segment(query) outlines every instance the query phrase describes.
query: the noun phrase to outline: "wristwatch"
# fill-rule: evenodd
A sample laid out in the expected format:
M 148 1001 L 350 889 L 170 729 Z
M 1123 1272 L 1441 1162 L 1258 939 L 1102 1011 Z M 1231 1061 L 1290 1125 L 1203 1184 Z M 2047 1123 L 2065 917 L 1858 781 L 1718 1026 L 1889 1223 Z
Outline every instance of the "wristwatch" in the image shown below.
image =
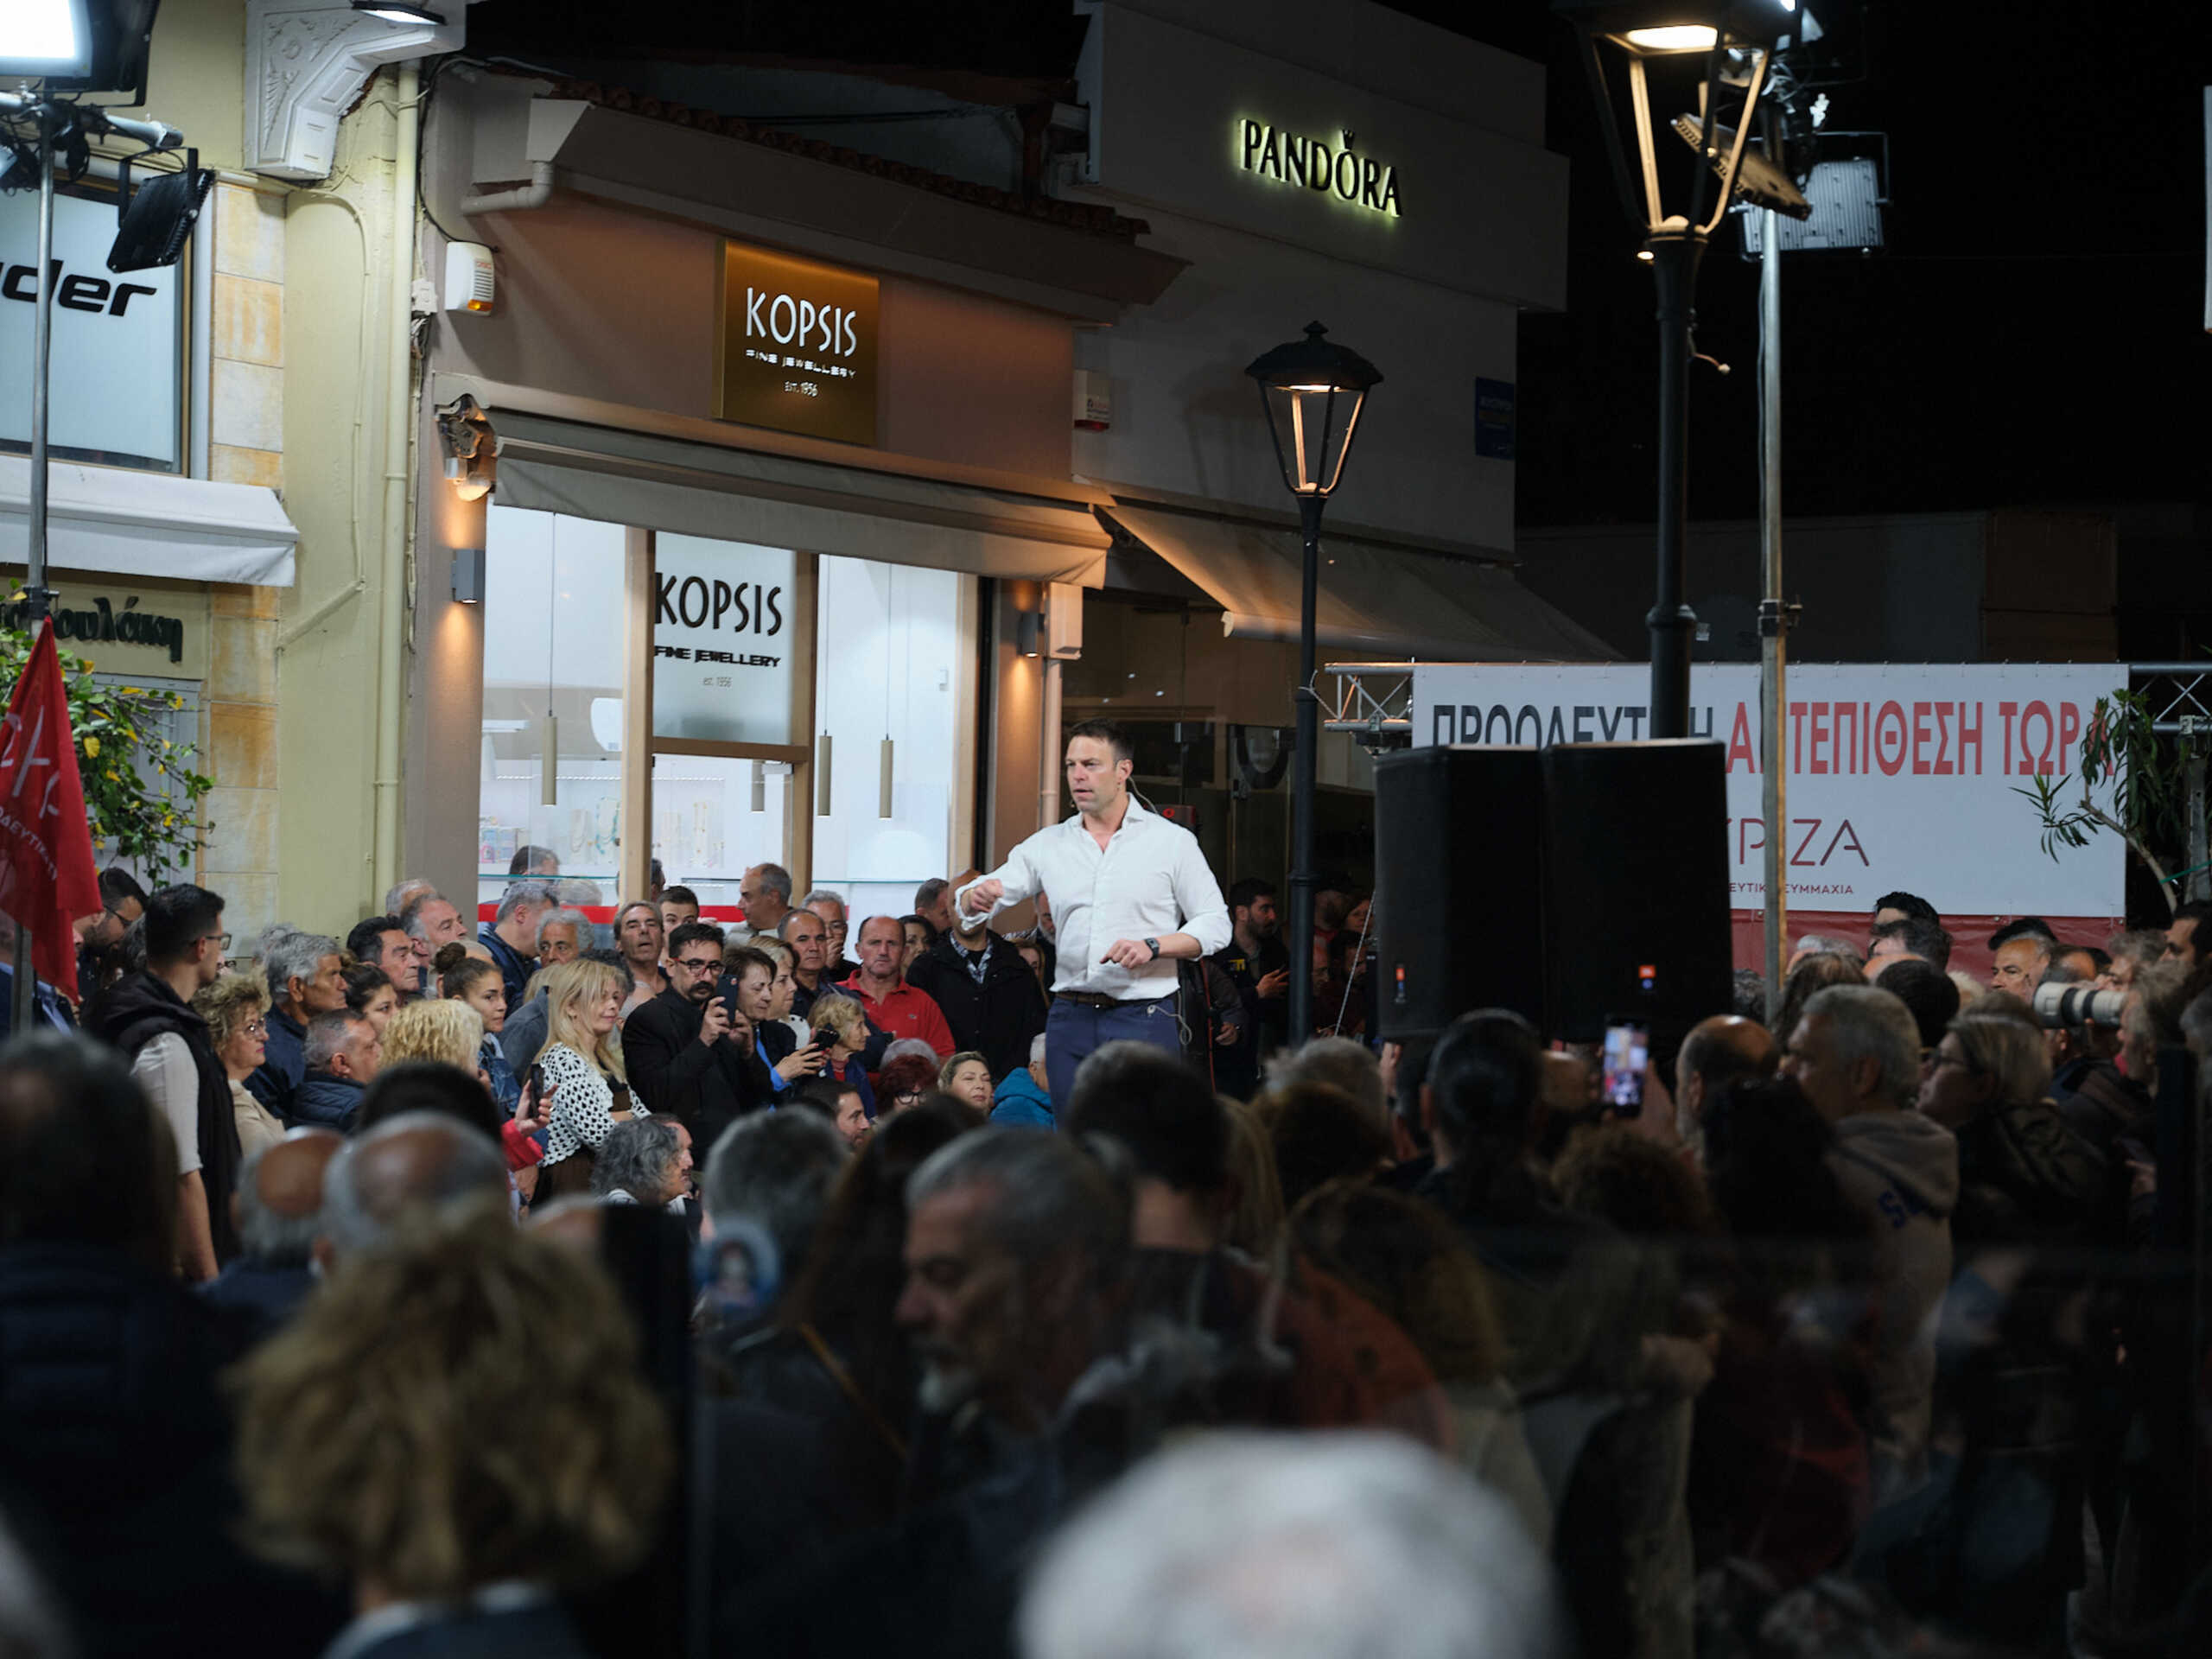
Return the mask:
M 1152 960 L 1157 961 L 1160 955 L 1160 945 L 1158 938 L 1148 937 L 1143 941 L 1150 950 Z

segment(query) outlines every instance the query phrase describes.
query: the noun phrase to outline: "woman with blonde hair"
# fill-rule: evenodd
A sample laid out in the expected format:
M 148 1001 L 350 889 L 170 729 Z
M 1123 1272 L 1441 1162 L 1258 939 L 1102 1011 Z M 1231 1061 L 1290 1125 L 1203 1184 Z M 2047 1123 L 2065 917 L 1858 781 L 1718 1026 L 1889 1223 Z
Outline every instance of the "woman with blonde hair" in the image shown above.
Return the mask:
M 838 993 L 817 995 L 810 1012 L 811 1028 L 830 1033 L 836 1039 L 823 1052 L 824 1061 L 820 1077 L 849 1087 L 860 1096 L 868 1118 L 873 1123 L 877 1115 L 877 1103 L 861 1054 L 869 1036 L 862 1005 L 851 996 Z
M 616 1034 L 624 1003 L 623 976 L 611 965 L 584 957 L 556 966 L 544 976 L 548 1013 L 547 1039 L 536 1058 L 552 1103 L 545 1156 L 540 1164 L 539 1199 L 588 1190 L 596 1149 L 613 1125 L 642 1113 L 629 1090 Z
M 386 1247 L 348 1257 L 283 1332 L 259 1348 L 243 1367 L 238 1462 L 254 1543 L 270 1557 L 344 1576 L 359 1616 L 328 1651 L 359 1656 L 430 1653 L 531 1654 L 541 1659 L 579 1659 L 589 1650 L 561 1599 L 629 1569 L 649 1549 L 674 1467 L 671 1424 L 639 1366 L 631 1319 L 594 1254 L 513 1225 L 499 1205 L 486 1204 L 399 1230 Z
M 207 1023 L 210 1042 L 228 1077 L 242 1160 L 257 1149 L 283 1139 L 285 1125 L 245 1088 L 243 1080 L 264 1063 L 270 998 L 263 983 L 251 976 L 232 973 L 198 991 L 193 999 L 193 1008 Z
M 481 1076 L 479 1055 L 483 1036 L 483 1022 L 476 1011 L 462 1000 L 447 998 L 419 1001 L 403 1007 L 392 1016 L 385 1031 L 381 1065 L 390 1066 L 414 1059 L 440 1062 L 472 1075 Z

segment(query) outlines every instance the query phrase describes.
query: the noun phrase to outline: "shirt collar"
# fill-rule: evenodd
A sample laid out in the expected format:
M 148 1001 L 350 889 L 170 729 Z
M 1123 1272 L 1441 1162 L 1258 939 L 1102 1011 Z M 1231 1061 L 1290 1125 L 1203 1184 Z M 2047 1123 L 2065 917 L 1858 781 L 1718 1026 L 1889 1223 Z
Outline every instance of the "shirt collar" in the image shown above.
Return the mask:
M 1135 792 L 1128 794 L 1124 817 L 1116 833 L 1131 827 L 1141 820 L 1157 816 L 1147 810 L 1139 801 Z M 1078 810 L 1065 822 L 1070 830 L 1087 836 L 1088 832 L 1083 826 L 1083 815 Z

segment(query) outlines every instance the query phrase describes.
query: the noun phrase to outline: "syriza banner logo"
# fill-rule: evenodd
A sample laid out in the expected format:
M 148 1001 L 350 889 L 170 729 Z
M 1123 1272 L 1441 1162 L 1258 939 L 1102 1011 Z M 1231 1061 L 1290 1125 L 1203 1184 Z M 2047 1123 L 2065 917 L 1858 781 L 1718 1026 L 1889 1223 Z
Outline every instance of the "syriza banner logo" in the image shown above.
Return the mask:
M 715 411 L 721 419 L 868 445 L 875 442 L 879 283 L 873 276 L 726 240 L 722 245 Z

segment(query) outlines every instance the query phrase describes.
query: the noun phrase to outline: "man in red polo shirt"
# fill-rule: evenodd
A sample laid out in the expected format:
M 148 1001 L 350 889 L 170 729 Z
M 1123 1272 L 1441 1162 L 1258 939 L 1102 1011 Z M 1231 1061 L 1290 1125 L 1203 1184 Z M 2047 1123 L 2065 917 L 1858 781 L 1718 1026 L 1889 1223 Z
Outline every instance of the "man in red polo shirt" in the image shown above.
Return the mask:
M 926 993 L 904 982 L 905 930 L 899 918 L 879 915 L 862 923 L 857 949 L 860 966 L 842 988 L 859 997 L 869 1021 L 894 1041 L 914 1037 L 928 1043 L 942 1060 L 955 1052 L 955 1043 L 941 1009 Z

